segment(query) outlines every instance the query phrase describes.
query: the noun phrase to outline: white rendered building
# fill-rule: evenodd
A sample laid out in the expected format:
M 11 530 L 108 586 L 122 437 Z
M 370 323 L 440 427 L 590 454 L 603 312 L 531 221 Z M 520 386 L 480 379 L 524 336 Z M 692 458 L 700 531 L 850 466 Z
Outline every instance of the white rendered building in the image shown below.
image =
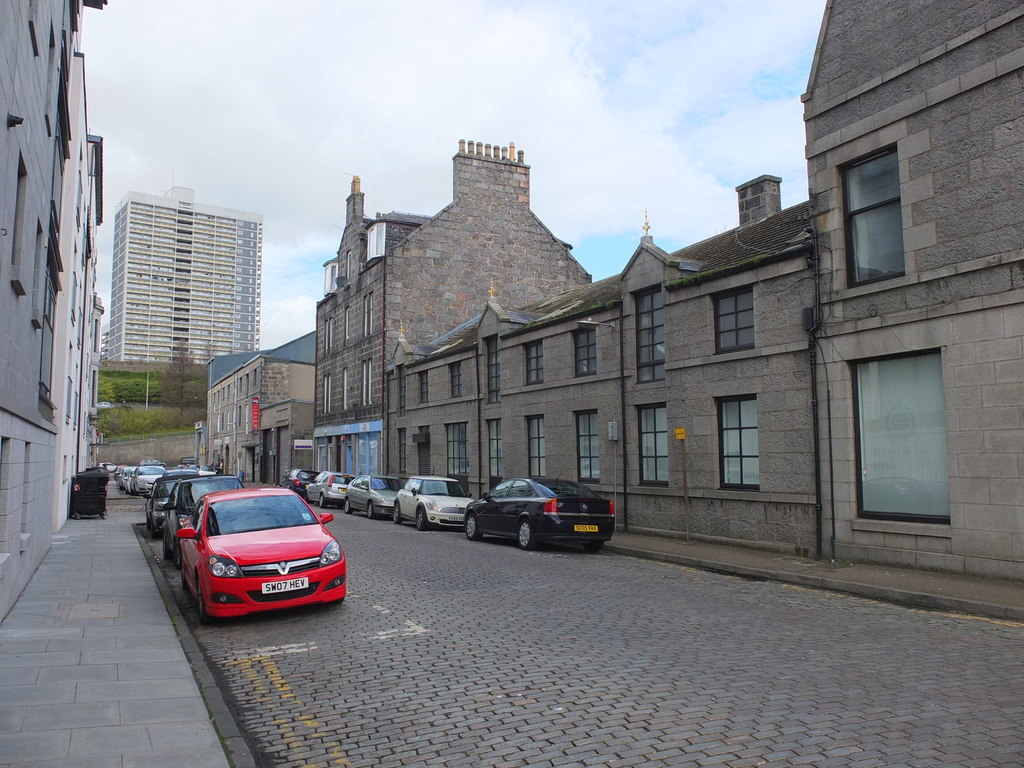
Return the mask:
M 192 359 L 207 360 L 218 355 L 258 349 L 259 343 L 263 215 L 194 202 L 194 190 L 176 186 L 163 196 L 129 192 L 115 214 L 109 360 L 170 360 L 174 349 L 184 343 Z

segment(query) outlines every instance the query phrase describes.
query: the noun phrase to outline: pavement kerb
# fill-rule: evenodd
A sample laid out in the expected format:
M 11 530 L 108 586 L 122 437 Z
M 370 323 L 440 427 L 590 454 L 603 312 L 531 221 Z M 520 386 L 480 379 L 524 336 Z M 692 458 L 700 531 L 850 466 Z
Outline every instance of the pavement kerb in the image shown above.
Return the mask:
M 224 746 L 226 759 L 233 768 L 256 768 L 257 763 L 241 731 L 233 714 L 228 706 L 200 647 L 192 634 L 176 600 L 154 559 L 145 538 L 144 527 L 133 523 L 132 527 L 142 549 L 164 604 L 192 670 L 201 695 L 205 702 L 214 726 Z
M 708 560 L 664 551 L 648 550 L 608 542 L 604 548 L 606 552 L 644 559 L 666 562 L 724 574 L 756 579 L 776 581 L 805 587 L 830 590 L 910 607 L 982 616 L 1013 621 L 1024 621 L 1024 609 L 1016 608 L 974 600 L 909 591 L 808 574 L 761 568 L 735 563 Z

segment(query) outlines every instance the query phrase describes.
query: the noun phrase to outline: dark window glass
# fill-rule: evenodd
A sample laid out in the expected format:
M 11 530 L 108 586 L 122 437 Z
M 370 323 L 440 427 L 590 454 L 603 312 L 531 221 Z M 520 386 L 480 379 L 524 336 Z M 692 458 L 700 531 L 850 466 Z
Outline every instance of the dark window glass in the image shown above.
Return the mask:
M 718 403 L 719 416 L 720 468 L 722 486 L 757 489 L 759 484 L 758 405 L 756 397 L 750 396 L 722 399 Z
M 753 288 L 749 286 L 740 290 L 721 295 L 715 298 L 716 351 L 721 352 L 752 348 L 754 344 Z
M 667 410 L 664 404 L 639 407 L 638 413 L 640 444 L 640 484 L 668 484 L 668 472 Z
M 578 476 L 580 480 L 600 481 L 600 446 L 597 423 L 598 415 L 596 410 L 576 413 Z
M 487 396 L 488 403 L 495 403 L 500 402 L 501 396 L 501 379 L 500 350 L 498 346 L 498 340 L 496 336 L 491 336 L 486 341 L 487 375 L 488 375 Z
M 526 361 L 526 384 L 535 384 L 543 382 L 543 349 L 542 342 L 538 341 L 524 345 Z
M 450 396 L 454 398 L 462 396 L 462 377 L 461 362 L 456 362 L 449 365 L 450 391 Z
M 399 415 L 405 415 L 407 407 L 407 386 L 406 373 L 404 367 L 400 367 L 398 374 L 398 409 Z
M 580 376 L 595 374 L 597 370 L 596 343 L 596 331 L 591 329 L 577 331 L 573 334 L 574 340 L 575 375 Z
M 892 150 L 857 162 L 845 168 L 843 174 L 846 209 L 846 230 L 847 258 L 851 284 L 859 284 L 899 276 L 905 272 L 898 158 L 896 150 Z
M 467 475 L 469 470 L 468 455 L 467 422 L 446 425 L 447 454 L 447 468 L 448 474 L 454 476 Z
M 428 372 L 423 371 L 418 374 L 419 392 L 419 403 L 427 403 L 429 400 L 429 387 Z
M 637 372 L 639 381 L 644 382 L 664 379 L 665 348 L 664 337 L 664 313 L 662 292 L 659 289 L 636 296 L 637 324 Z
M 527 417 L 528 449 L 529 471 L 531 476 L 543 476 L 546 472 L 546 450 L 544 420 L 544 416 Z

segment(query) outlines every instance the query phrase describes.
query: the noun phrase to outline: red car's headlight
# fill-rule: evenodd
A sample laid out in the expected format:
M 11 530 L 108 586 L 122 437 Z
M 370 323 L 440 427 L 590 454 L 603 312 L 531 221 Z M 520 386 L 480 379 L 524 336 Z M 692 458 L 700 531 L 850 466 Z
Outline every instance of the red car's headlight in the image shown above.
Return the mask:
M 325 548 L 322 553 L 320 559 L 320 564 L 324 566 L 332 564 L 341 560 L 343 555 L 340 545 L 336 540 L 332 540 Z
M 240 567 L 228 558 L 217 556 L 211 556 L 208 560 L 208 567 L 212 575 L 219 577 L 232 578 L 240 578 L 242 574 Z

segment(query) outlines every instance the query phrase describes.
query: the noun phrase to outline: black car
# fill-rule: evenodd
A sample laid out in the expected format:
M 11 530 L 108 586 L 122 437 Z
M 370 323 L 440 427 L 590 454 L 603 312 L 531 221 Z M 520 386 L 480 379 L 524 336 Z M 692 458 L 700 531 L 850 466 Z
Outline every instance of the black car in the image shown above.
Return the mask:
M 598 552 L 614 533 L 614 503 L 577 482 L 547 477 L 511 478 L 497 485 L 481 499 L 472 502 L 466 507 L 465 532 L 469 540 L 480 540 L 485 534 L 515 539 L 523 550 L 533 549 L 541 542 L 566 543 L 579 542 L 587 552 Z
M 162 534 L 165 517 L 165 512 L 163 505 L 169 498 L 174 485 L 179 480 L 194 478 L 199 476 L 197 472 L 175 469 L 168 471 L 153 483 L 152 490 L 144 494 L 145 502 L 145 521 L 147 530 L 152 538 L 156 538 Z
M 171 492 L 171 497 L 162 505 L 165 516 L 163 527 L 163 556 L 165 560 L 173 559 L 176 566 L 180 567 L 180 551 L 176 535 L 176 531 L 191 520 L 199 499 L 208 492 L 242 488 L 244 483 L 235 475 L 205 475 L 176 482 Z
M 284 477 L 280 485 L 283 487 L 288 488 L 298 493 L 301 497 L 306 498 L 306 486 L 315 479 L 318 473 L 305 469 L 291 469 Z

